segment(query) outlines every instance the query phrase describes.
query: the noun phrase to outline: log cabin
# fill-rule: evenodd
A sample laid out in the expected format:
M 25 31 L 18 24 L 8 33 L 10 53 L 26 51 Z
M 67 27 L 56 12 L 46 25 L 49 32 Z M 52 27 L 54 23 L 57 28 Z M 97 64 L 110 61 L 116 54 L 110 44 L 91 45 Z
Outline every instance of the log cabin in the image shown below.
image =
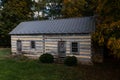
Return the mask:
M 29 55 L 33 54 L 34 56 L 38 55 L 39 56 L 43 54 L 48 53 L 52 54 L 54 56 L 61 57 L 72 56 L 76 56 L 78 60 L 78 61 L 83 62 L 89 62 L 91 61 L 92 51 L 92 42 L 91 38 L 92 34 L 95 30 L 95 20 L 93 16 L 89 16 L 91 17 L 72 18 L 62 19 L 50 20 L 36 21 L 32 21 L 22 22 L 14 29 L 9 33 L 11 36 L 11 50 L 13 54 L 21 54 L 25 53 L 25 54 Z

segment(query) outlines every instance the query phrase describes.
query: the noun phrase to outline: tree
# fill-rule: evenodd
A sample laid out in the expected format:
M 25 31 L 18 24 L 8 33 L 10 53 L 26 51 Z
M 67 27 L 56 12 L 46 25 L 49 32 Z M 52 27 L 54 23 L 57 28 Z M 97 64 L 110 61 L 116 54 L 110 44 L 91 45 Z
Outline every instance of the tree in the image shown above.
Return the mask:
M 96 12 L 95 12 L 98 5 L 98 0 L 85 0 L 86 2 L 85 6 L 84 4 L 84 10 L 83 8 L 82 15 L 85 16 L 92 16 L 96 15 Z
M 120 45 L 119 47 L 120 41 L 120 26 L 119 28 L 120 24 L 120 0 L 99 0 L 98 3 L 99 4 L 96 9 L 96 14 L 97 12 L 98 16 L 96 31 L 93 36 L 93 40 L 95 44 L 96 42 L 96 45 L 98 45 L 104 48 L 106 48 L 105 50 L 107 49 L 109 53 L 114 54 L 112 55 L 119 57 L 120 59 Z
M 43 11 L 46 3 L 46 0 L 33 0 L 33 5 L 32 9 L 34 13 L 34 19 L 41 20 L 39 19 L 44 19 L 44 15 Z M 40 13 L 41 13 L 41 14 L 40 15 Z
M 107 43 L 107 46 L 111 53 L 116 57 L 120 58 L 120 21 L 116 22 L 113 22 L 110 26 L 109 31 L 110 35 L 109 33 L 110 36 Z
M 64 0 L 63 2 L 63 6 L 62 13 L 64 17 L 75 17 L 88 16 L 92 16 L 96 13 L 95 12 L 97 5 L 97 0 Z
M 3 8 L 1 12 L 0 23 L 0 40 L 1 38 L 0 43 L 0 45 L 3 46 L 10 46 L 10 36 L 8 34 L 12 29 L 16 27 L 17 24 L 23 21 L 29 20 L 33 19 L 32 18 L 31 3 L 32 4 L 30 0 L 3 0 L 6 2 L 3 4 Z
M 56 18 L 62 17 L 61 16 L 62 2 L 62 0 L 33 0 L 34 4 L 33 6 L 33 10 L 35 14 L 35 16 L 38 20 L 43 19 Z
M 64 0 L 63 3 L 63 7 L 62 11 L 63 17 L 78 17 L 82 16 L 82 12 L 84 9 L 86 3 L 88 3 L 84 0 Z
M 107 24 L 112 22 L 117 21 L 120 19 L 120 10 L 119 12 L 120 8 L 120 0 L 113 0 L 115 1 L 111 0 L 98 0 L 98 5 L 96 11 L 96 12 L 99 16 L 99 18 L 101 21 L 100 25 L 102 23 L 107 23 Z
M 52 19 L 59 18 L 63 15 L 61 15 L 62 5 L 62 0 L 47 0 L 46 3 L 46 5 L 44 9 L 44 13 L 48 16 L 47 17 Z

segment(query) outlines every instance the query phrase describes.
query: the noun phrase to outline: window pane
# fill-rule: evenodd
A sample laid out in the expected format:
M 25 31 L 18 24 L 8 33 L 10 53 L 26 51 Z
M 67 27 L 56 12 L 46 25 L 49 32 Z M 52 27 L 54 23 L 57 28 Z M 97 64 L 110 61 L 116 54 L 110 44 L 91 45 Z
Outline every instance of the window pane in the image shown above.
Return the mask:
M 78 48 L 72 48 L 72 52 L 78 52 Z
M 35 41 L 31 41 L 31 48 L 35 48 Z
M 77 47 L 77 43 L 75 42 L 73 42 L 72 45 L 73 47 Z
M 78 43 L 76 42 L 72 42 L 72 52 L 78 52 Z

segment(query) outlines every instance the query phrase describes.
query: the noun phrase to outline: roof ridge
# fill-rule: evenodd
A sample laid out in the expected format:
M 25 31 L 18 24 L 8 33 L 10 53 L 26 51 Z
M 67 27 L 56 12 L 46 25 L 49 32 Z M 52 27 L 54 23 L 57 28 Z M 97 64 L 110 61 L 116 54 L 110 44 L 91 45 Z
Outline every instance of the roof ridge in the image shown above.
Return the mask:
M 75 19 L 80 19 L 87 18 L 91 18 L 95 16 L 84 16 L 86 17 L 83 16 L 81 17 L 75 17 L 63 18 L 56 19 L 50 20 L 34 20 L 21 22 L 21 23 L 28 22 L 36 22 L 49 21 L 56 21 L 63 20 L 67 20 L 70 19 L 68 20 Z

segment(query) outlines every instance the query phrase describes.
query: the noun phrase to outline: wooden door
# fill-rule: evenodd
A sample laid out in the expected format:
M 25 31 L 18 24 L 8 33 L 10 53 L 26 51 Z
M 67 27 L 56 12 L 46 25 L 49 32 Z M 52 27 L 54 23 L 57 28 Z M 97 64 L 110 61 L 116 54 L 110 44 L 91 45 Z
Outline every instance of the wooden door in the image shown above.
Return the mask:
M 17 51 L 20 52 L 22 51 L 22 45 L 21 40 L 17 40 Z
M 66 45 L 65 41 L 59 41 L 58 44 L 58 51 L 59 57 L 66 57 Z

